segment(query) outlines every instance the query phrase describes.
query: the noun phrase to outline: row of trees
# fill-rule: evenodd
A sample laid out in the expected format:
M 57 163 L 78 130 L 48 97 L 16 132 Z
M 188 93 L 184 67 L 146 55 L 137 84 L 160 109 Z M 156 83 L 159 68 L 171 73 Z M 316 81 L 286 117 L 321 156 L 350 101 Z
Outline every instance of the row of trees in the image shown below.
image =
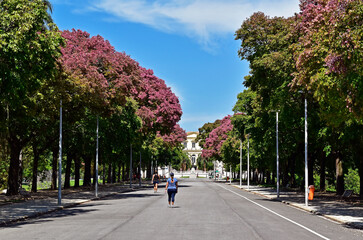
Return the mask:
M 63 111 L 63 132 L 65 187 L 69 187 L 71 175 L 75 177 L 75 186 L 79 186 L 79 181 L 83 172 L 83 185 L 90 186 L 94 166 L 96 143 L 96 124 L 99 120 L 100 145 L 99 149 L 100 161 L 103 166 L 104 175 L 108 175 L 109 182 L 125 178 L 131 167 L 136 173 L 136 166 L 129 166 L 130 146 L 143 157 L 143 169 L 148 169 L 148 175 L 151 175 L 152 155 L 159 164 L 172 164 L 176 165 L 185 159 L 180 142 L 186 140 L 186 133 L 177 123 L 181 117 L 182 113 L 178 98 L 162 80 L 154 75 L 152 70 L 145 69 L 123 52 L 117 52 L 111 44 L 100 36 L 93 36 L 82 30 L 60 31 L 51 19 L 49 2 L 41 0 L 2 0 L 0 5 L 0 157 L 1 188 L 7 184 L 7 195 L 17 194 L 26 173 L 32 177 L 32 191 L 36 191 L 39 172 L 52 169 L 52 188 L 56 188 L 57 170 L 57 160 L 59 152 L 59 109 L 61 104 Z
M 360 181 L 355 180 L 351 185 L 363 199 L 363 172 L 363 47 L 362 43 L 363 31 L 363 2 L 359 0 L 300 0 L 301 12 L 290 18 L 276 17 L 272 18 L 261 12 L 257 12 L 243 22 L 241 28 L 236 31 L 236 40 L 241 40 L 241 47 L 238 53 L 242 60 L 247 60 L 250 64 L 250 74 L 245 77 L 244 85 L 247 89 L 238 95 L 238 99 L 233 109 L 236 114 L 225 118 L 221 121 L 204 125 L 199 131 L 205 140 L 203 154 L 205 158 L 221 160 L 225 163 L 239 169 L 239 143 L 242 139 L 244 150 L 246 146 L 246 137 L 248 133 L 251 146 L 251 167 L 266 177 L 259 179 L 271 183 L 275 180 L 276 164 L 276 154 L 275 131 L 276 121 L 274 111 L 279 111 L 279 135 L 280 169 L 282 184 L 297 187 L 303 187 L 304 169 L 304 99 L 308 104 L 308 152 L 309 184 L 317 183 L 322 191 L 327 190 L 327 184 L 335 186 L 338 195 L 344 192 L 344 174 L 355 173 L 358 180 L 357 168 L 359 171 Z

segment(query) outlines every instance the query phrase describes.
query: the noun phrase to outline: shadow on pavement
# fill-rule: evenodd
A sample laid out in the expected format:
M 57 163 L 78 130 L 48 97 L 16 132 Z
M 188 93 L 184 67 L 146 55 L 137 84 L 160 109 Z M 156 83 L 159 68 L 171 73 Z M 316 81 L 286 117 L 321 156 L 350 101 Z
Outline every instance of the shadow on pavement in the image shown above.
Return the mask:
M 54 221 L 54 220 L 50 218 L 59 218 L 73 216 L 84 214 L 97 211 L 96 209 L 83 209 L 81 208 L 93 206 L 96 204 L 88 204 L 86 205 L 80 205 L 76 207 L 72 208 L 66 208 L 59 211 L 51 212 L 37 217 L 30 220 L 28 219 L 20 220 L 17 222 L 12 223 L 8 225 L 0 227 L 0 229 L 3 228 L 18 228 L 24 225 L 38 224 L 48 222 Z

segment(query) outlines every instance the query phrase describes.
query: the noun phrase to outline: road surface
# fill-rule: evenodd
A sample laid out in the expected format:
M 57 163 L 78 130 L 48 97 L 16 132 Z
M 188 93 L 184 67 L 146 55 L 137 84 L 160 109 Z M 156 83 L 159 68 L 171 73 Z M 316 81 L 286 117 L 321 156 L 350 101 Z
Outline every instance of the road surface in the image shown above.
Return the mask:
M 299 239 L 303 240 L 320 239 L 363 239 L 363 231 L 348 228 L 319 216 L 311 214 L 278 202 L 269 200 L 222 183 L 216 183 L 203 179 L 181 180 L 175 208 L 167 208 L 167 196 L 161 186 L 158 193 L 154 193 L 152 188 L 116 195 L 98 201 L 94 201 L 71 208 L 45 215 L 9 226 L 0 228 L 0 239 L 8 240 L 23 239 L 73 239 L 81 240 L 98 239 L 126 239 L 171 240 L 178 239 L 182 240 L 195 239 L 211 240 L 240 239 Z

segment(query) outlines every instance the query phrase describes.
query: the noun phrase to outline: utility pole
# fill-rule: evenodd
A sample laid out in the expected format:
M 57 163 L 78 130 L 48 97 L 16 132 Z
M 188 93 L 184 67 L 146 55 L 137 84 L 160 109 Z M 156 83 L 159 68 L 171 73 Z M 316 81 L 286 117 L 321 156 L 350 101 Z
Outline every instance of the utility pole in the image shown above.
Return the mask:
M 140 157 L 139 170 L 139 185 L 141 188 L 141 149 L 140 151 Z
M 248 190 L 249 188 L 250 182 L 249 184 L 250 180 L 250 173 L 249 158 L 249 133 L 247 136 L 247 142 L 248 140 L 247 147 L 248 155 L 247 159 L 248 163 L 248 181 L 247 179 L 248 185 Z
M 277 160 L 276 158 L 277 175 L 277 197 L 278 199 L 280 195 L 279 186 L 279 152 L 278 135 L 278 116 L 279 111 L 276 111 L 276 156 Z
M 130 188 L 132 188 L 132 144 L 130 144 L 130 170 L 129 174 L 130 182 Z
M 58 205 L 61 205 L 61 196 L 62 178 L 62 100 L 60 100 L 60 131 L 59 148 L 59 158 L 58 180 Z
M 229 173 L 230 177 L 230 185 L 231 183 L 232 174 L 231 169 L 231 165 L 230 168 L 230 175 Z
M 96 135 L 97 139 L 96 142 L 96 161 L 95 166 L 96 164 L 95 169 L 95 178 L 97 178 L 93 181 L 95 181 L 95 197 L 98 197 L 98 159 L 99 143 L 99 118 L 97 115 L 97 120 Z
M 307 113 L 307 100 L 305 96 L 305 205 L 308 206 L 308 158 L 308 130 Z
M 240 140 L 240 187 L 242 187 L 242 140 Z

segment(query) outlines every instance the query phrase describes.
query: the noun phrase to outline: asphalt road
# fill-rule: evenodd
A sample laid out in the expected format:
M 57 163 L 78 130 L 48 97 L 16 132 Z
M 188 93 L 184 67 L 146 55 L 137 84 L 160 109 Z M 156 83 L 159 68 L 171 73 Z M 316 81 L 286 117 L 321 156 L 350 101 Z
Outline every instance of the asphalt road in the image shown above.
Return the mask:
M 351 229 L 318 216 L 294 208 L 281 203 L 269 200 L 222 183 L 217 183 L 200 179 L 180 181 L 180 188 L 176 196 L 176 208 L 167 208 L 167 196 L 161 188 L 155 195 L 152 188 L 117 195 L 100 200 L 91 202 L 16 224 L 0 228 L 0 239 L 8 240 L 17 239 L 73 239 L 146 239 L 150 240 L 199 239 L 207 240 L 242 239 L 348 239 L 363 239 L 363 231 Z

